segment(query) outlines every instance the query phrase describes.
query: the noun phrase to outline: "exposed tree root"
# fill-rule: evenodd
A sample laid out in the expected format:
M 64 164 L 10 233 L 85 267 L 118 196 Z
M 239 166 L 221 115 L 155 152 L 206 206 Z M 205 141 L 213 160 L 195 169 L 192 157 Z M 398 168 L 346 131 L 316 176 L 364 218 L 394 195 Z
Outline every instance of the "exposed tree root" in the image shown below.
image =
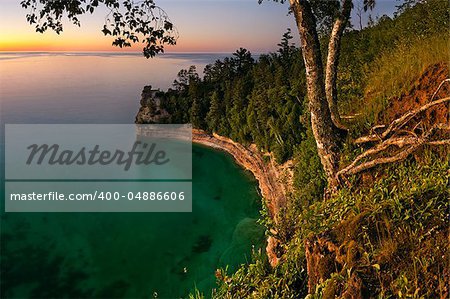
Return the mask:
M 395 134 L 399 130 L 403 127 L 415 116 L 420 113 L 425 111 L 433 106 L 448 102 L 450 102 L 450 97 L 446 97 L 426 104 L 417 109 L 406 113 L 402 116 L 394 121 L 389 125 L 385 131 L 379 134 L 375 131 L 382 129 L 386 127 L 385 125 L 379 125 L 372 128 L 373 134 L 359 138 L 354 141 L 355 144 L 359 144 L 371 142 L 382 141 L 391 136 Z
M 355 140 L 355 144 L 376 143 L 356 157 L 349 165 L 339 171 L 336 176 L 338 181 L 348 183 L 347 176 L 354 175 L 379 165 L 397 162 L 405 159 L 410 155 L 425 145 L 438 146 L 450 146 L 450 139 L 443 139 L 441 133 L 446 133 L 447 136 L 450 131 L 450 125 L 447 117 L 447 123 L 441 123 L 432 125 L 428 130 L 421 121 L 414 125 L 410 121 L 416 116 L 440 104 L 450 102 L 450 97 L 433 100 L 437 93 L 445 82 L 450 82 L 450 79 L 445 79 L 439 86 L 433 95 L 430 102 L 418 108 L 408 112 L 391 122 L 388 126 L 384 125 L 380 125 L 374 126 L 368 136 L 361 137 Z

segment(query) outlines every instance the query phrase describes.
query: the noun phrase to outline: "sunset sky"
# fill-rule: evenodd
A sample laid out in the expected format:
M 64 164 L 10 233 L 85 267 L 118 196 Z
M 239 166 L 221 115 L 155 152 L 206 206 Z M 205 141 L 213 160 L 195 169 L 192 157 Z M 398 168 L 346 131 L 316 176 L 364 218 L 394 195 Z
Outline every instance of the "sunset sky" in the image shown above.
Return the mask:
M 259 5 L 257 0 L 160 0 L 155 2 L 165 10 L 179 31 L 180 37 L 176 46 L 167 48 L 167 52 L 232 52 L 241 47 L 245 47 L 255 53 L 273 51 L 287 28 L 293 28 L 294 37 L 298 35 L 296 31 L 294 17 L 288 14 L 288 5 L 266 1 Z M 20 7 L 20 0 L 0 0 L 0 51 L 124 51 L 111 46 L 112 38 L 104 36 L 101 30 L 103 26 L 106 10 L 99 9 L 92 15 L 81 16 L 81 29 L 71 24 L 65 24 L 64 32 L 59 35 L 50 31 L 43 34 L 36 33 L 33 27 L 27 23 L 25 17 L 28 11 Z M 385 14 L 391 15 L 398 1 L 378 1 L 376 9 L 372 12 L 373 16 Z M 138 44 L 128 51 L 141 51 L 142 45 Z M 355 13 L 354 9 L 352 22 L 356 27 Z

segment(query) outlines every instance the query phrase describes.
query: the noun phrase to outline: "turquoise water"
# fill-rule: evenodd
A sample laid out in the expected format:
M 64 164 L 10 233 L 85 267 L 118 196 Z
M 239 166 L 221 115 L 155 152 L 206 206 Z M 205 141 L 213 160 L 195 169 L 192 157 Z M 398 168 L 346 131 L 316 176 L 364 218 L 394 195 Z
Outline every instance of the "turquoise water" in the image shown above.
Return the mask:
M 195 145 L 193 163 L 193 184 L 194 196 L 192 213 L 70 213 L 2 214 L 2 298 L 151 298 L 155 292 L 162 298 L 177 298 L 185 295 L 195 286 L 206 292 L 215 286 L 214 272 L 219 267 L 230 265 L 232 269 L 250 257 L 252 245 L 262 246 L 265 232 L 255 223 L 258 217 L 259 199 L 254 182 L 248 173 L 243 172 L 226 154 Z
M 229 265 L 230 271 L 249 259 L 253 245 L 260 247 L 264 246 L 264 230 L 255 222 L 259 215 L 260 202 L 254 178 L 235 164 L 229 155 L 194 144 L 193 151 L 193 213 L 0 213 L 1 233 L 1 298 L 122 298 L 184 298 L 195 286 L 208 294 L 215 285 L 215 269 Z M 114 123 L 131 123 L 137 110 L 138 96 L 144 84 L 139 71 L 142 57 L 88 56 L 48 56 L 47 55 L 2 59 L 0 67 L 2 77 L 0 90 L 2 109 L 2 123 Z M 180 65 L 198 64 L 201 60 L 171 57 L 160 59 L 141 72 L 155 72 L 155 67 L 164 68 L 167 74 L 158 80 L 171 81 L 176 74 L 170 74 L 167 70 Z M 114 68 L 135 63 L 135 78 L 137 82 L 130 85 L 134 78 L 117 75 L 102 75 L 103 68 Z M 25 79 L 31 65 L 40 65 L 41 73 L 29 80 Z M 81 73 L 75 73 L 64 65 L 76 66 Z M 97 78 L 98 84 L 92 84 L 92 78 Z M 58 64 L 61 68 L 53 69 Z

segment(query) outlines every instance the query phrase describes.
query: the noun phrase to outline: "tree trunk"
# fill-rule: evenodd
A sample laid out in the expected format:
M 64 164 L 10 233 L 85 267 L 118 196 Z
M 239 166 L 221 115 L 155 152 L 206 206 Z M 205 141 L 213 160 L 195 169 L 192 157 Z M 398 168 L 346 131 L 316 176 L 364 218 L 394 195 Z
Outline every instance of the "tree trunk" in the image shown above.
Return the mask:
M 328 48 L 325 83 L 326 95 L 331 114 L 332 121 L 336 127 L 342 130 L 348 130 L 342 123 L 338 109 L 337 100 L 338 102 L 337 89 L 337 72 L 339 61 L 340 48 L 341 44 L 341 39 L 350 15 L 352 4 L 352 0 L 343 0 L 342 8 L 337 18 L 334 23 L 330 37 Z
M 328 185 L 328 190 L 332 192 L 337 188 L 338 184 L 336 177 L 338 169 L 339 153 L 337 128 L 334 126 L 326 97 L 320 47 L 316 27 L 316 21 L 309 3 L 307 0 L 290 0 L 291 7 L 296 19 L 297 25 L 299 31 L 302 53 L 305 65 L 307 84 L 307 91 L 311 116 L 311 120 L 312 130 L 317 144 L 318 154 L 327 177 Z

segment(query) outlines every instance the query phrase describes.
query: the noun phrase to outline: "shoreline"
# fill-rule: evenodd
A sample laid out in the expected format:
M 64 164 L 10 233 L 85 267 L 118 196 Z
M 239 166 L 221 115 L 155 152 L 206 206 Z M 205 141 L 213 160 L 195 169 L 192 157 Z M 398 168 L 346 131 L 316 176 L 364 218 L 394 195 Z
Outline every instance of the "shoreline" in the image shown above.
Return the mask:
M 293 190 L 293 161 L 290 160 L 282 164 L 276 163 L 272 154 L 260 151 L 255 144 L 245 146 L 238 143 L 229 138 L 218 135 L 214 133 L 210 134 L 203 130 L 197 129 L 192 129 L 192 142 L 208 147 L 226 152 L 232 156 L 234 161 L 246 170 L 249 170 L 258 182 L 259 189 L 262 196 L 263 203 L 267 207 L 269 215 L 275 224 L 279 223 L 278 219 L 280 210 L 286 206 L 287 199 Z M 157 96 L 158 90 L 154 90 L 151 86 L 145 86 L 141 95 L 140 107 L 135 119 L 135 124 L 161 123 L 161 120 L 169 116 L 166 110 L 160 107 L 161 99 Z M 269 261 L 272 266 L 276 266 L 280 258 L 277 254 L 281 245 L 277 237 L 277 231 L 270 229 L 270 235 L 267 239 L 266 251 Z
M 264 154 L 257 149 L 256 145 L 252 144 L 248 148 L 228 138 L 218 135 L 214 133 L 211 135 L 202 130 L 196 129 L 192 129 L 192 142 L 226 152 L 232 156 L 236 163 L 245 169 L 250 171 L 256 179 L 263 199 L 269 211 L 271 218 L 277 223 L 279 210 L 286 206 L 286 201 L 288 196 L 292 191 L 293 180 L 292 161 L 288 161 L 283 164 L 277 164 L 269 154 Z M 279 242 L 275 237 L 269 236 L 267 240 L 266 252 L 271 266 L 276 266 L 280 259 L 276 253 Z M 269 157 L 269 162 L 265 162 L 264 157 Z M 271 235 L 276 235 L 276 231 L 271 231 Z

